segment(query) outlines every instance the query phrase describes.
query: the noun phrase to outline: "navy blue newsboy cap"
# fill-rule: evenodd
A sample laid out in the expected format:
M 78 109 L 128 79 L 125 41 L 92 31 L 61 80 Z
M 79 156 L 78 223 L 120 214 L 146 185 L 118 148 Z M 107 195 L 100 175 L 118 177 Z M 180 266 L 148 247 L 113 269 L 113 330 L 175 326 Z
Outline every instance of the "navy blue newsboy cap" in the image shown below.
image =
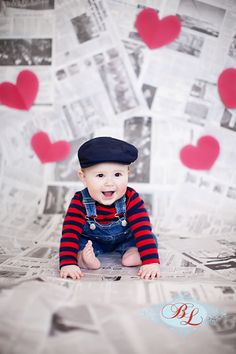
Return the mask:
M 110 137 L 98 137 L 90 140 L 86 142 L 79 148 L 78 153 L 78 157 L 80 164 L 81 168 L 85 168 L 99 163 L 108 162 L 114 162 L 124 164 L 129 164 L 133 162 L 137 159 L 138 155 L 138 151 L 135 146 L 124 141 Z

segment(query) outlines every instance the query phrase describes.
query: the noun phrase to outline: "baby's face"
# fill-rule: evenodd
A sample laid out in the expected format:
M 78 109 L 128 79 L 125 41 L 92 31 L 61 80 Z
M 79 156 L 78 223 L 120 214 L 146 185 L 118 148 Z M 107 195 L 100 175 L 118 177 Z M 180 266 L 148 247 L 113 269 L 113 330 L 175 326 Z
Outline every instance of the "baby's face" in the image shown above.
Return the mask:
M 116 200 L 120 199 L 126 192 L 128 180 L 128 165 L 125 165 L 117 163 L 108 162 L 106 163 L 100 163 L 93 166 L 87 168 L 79 172 L 79 175 L 82 181 L 87 188 L 91 197 L 98 202 L 105 205 L 109 205 L 113 204 Z

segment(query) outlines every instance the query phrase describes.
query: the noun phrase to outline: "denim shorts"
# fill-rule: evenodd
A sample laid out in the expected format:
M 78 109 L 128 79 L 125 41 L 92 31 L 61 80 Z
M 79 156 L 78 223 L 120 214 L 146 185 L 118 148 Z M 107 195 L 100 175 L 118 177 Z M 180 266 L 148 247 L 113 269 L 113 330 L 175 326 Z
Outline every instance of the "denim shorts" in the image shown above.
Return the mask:
M 131 232 L 127 235 L 125 235 L 124 240 L 120 242 L 111 242 L 107 243 L 99 242 L 99 238 L 97 240 L 93 238 L 88 236 L 82 235 L 81 234 L 79 244 L 80 248 L 79 251 L 84 249 L 85 245 L 87 244 L 88 240 L 91 240 L 92 242 L 93 247 L 95 255 L 97 256 L 104 253 L 113 252 L 118 252 L 122 255 L 131 247 L 136 247 L 136 245 L 134 237 Z

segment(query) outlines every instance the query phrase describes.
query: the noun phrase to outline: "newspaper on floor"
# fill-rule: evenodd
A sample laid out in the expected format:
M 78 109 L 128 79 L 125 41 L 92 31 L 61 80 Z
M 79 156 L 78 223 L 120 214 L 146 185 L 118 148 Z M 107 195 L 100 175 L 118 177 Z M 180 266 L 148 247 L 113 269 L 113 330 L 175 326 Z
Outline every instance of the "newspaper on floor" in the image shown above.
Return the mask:
M 198 266 L 202 267 L 209 270 L 209 275 L 211 273 L 232 281 L 236 282 L 236 243 L 234 239 L 219 239 L 205 238 L 203 243 L 203 239 L 182 238 L 181 241 L 176 239 L 170 239 L 166 241 L 167 249 L 168 245 L 173 250 L 179 251 L 183 256 L 191 262 Z
M 197 329 L 193 329 L 184 334 L 174 330 L 160 321 L 160 313 L 157 309 L 158 303 L 164 306 L 168 305 L 170 300 L 175 299 L 174 288 L 173 284 L 150 282 L 149 285 L 154 285 L 159 296 L 159 301 L 155 302 L 155 306 L 147 306 L 148 303 L 138 304 L 134 296 L 127 297 L 125 286 L 120 287 L 118 283 L 110 283 L 111 287 L 98 287 L 97 292 L 90 286 L 94 283 L 84 283 L 84 286 L 78 285 L 79 293 L 73 288 L 67 288 L 52 284 L 48 284 L 36 281 L 19 284 L 12 288 L 1 288 L 0 297 L 0 310 L 3 315 L 0 327 L 1 347 L 4 352 L 19 353 L 29 353 L 33 350 L 38 353 L 64 352 L 72 347 L 76 353 L 100 351 L 105 348 L 114 353 L 122 352 L 129 347 L 129 353 L 151 353 L 157 347 L 156 338 L 157 332 L 162 339 L 158 345 L 159 349 L 165 352 L 189 353 L 189 347 L 194 354 L 207 347 L 209 353 L 232 353 L 235 349 L 235 334 L 230 331 L 234 322 L 235 315 L 231 301 L 224 297 L 224 304 L 210 291 L 209 285 L 193 285 L 193 292 L 188 299 L 192 301 L 196 299 L 199 303 L 207 299 L 204 294 L 208 293 L 208 303 L 216 309 L 215 315 L 219 310 L 219 317 L 215 316 L 210 323 L 206 323 Z M 186 293 L 186 288 L 182 287 L 180 282 L 177 289 Z M 147 283 L 142 282 L 143 288 L 148 292 Z M 169 294 L 169 300 L 161 294 Z M 88 305 L 87 294 L 91 300 Z M 134 294 L 134 286 L 132 291 L 129 295 Z
M 197 282 L 200 280 L 205 283 L 228 281 L 235 281 L 234 262 L 233 263 L 234 256 L 230 250 L 235 247 L 234 243 L 222 244 L 223 240 L 215 241 L 209 241 L 209 245 L 214 244 L 214 249 L 204 250 L 205 257 L 209 254 L 209 260 L 205 261 L 201 259 L 200 244 L 199 240 L 176 239 L 174 240 L 164 241 L 160 243 L 159 252 L 161 263 L 161 280 L 167 280 L 187 282 L 191 279 Z M 54 216 L 53 222 L 46 224 L 40 235 L 41 239 L 38 241 L 34 241 L 34 247 L 28 243 L 23 248 L 22 243 L 15 244 L 13 248 L 11 243 L 7 243 L 1 242 L 1 254 L 0 275 L 11 281 L 40 277 L 46 281 L 55 281 L 60 277 L 59 264 L 59 244 L 62 220 Z M 101 267 L 97 270 L 81 269 L 85 276 L 79 281 L 83 282 L 92 281 L 129 281 L 140 280 L 138 274 L 139 266 L 135 267 L 123 267 L 121 261 L 121 255 L 116 252 L 100 255 Z M 195 248 L 190 247 L 193 244 Z M 190 249 L 186 246 L 189 245 Z

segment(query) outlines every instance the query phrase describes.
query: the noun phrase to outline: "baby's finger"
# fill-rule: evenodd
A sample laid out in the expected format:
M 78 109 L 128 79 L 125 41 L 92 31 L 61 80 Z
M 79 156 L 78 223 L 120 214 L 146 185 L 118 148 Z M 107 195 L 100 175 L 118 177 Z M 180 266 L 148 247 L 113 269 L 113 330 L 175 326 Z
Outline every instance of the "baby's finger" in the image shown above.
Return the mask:
M 142 270 L 140 274 L 141 279 L 144 279 L 147 273 L 147 270 Z
M 151 279 L 154 279 L 158 277 L 158 275 L 157 271 L 153 271 L 151 274 Z
M 142 270 L 139 274 L 140 278 L 141 278 L 141 280 L 144 275 L 143 271 Z
M 69 273 L 66 272 L 62 274 L 62 278 L 66 279 L 68 277 Z
M 142 279 L 148 279 L 149 277 L 149 273 L 144 271 L 141 276 Z
M 82 270 L 78 267 L 74 270 L 76 273 L 83 274 Z
M 65 271 L 61 270 L 60 273 L 60 277 L 64 278 L 66 273 Z
M 73 280 L 77 279 L 76 270 L 73 269 L 73 270 L 68 271 L 67 276 L 73 279 Z
M 146 274 L 145 279 L 149 279 L 151 275 L 151 273 L 149 272 L 147 273 Z
M 83 277 L 82 276 L 76 273 L 75 276 L 75 280 L 79 280 Z
M 70 271 L 69 275 L 74 281 L 77 277 L 76 274 L 74 271 Z
M 76 271 L 76 273 L 75 274 L 77 279 L 79 279 L 83 277 L 85 275 L 80 271 Z

